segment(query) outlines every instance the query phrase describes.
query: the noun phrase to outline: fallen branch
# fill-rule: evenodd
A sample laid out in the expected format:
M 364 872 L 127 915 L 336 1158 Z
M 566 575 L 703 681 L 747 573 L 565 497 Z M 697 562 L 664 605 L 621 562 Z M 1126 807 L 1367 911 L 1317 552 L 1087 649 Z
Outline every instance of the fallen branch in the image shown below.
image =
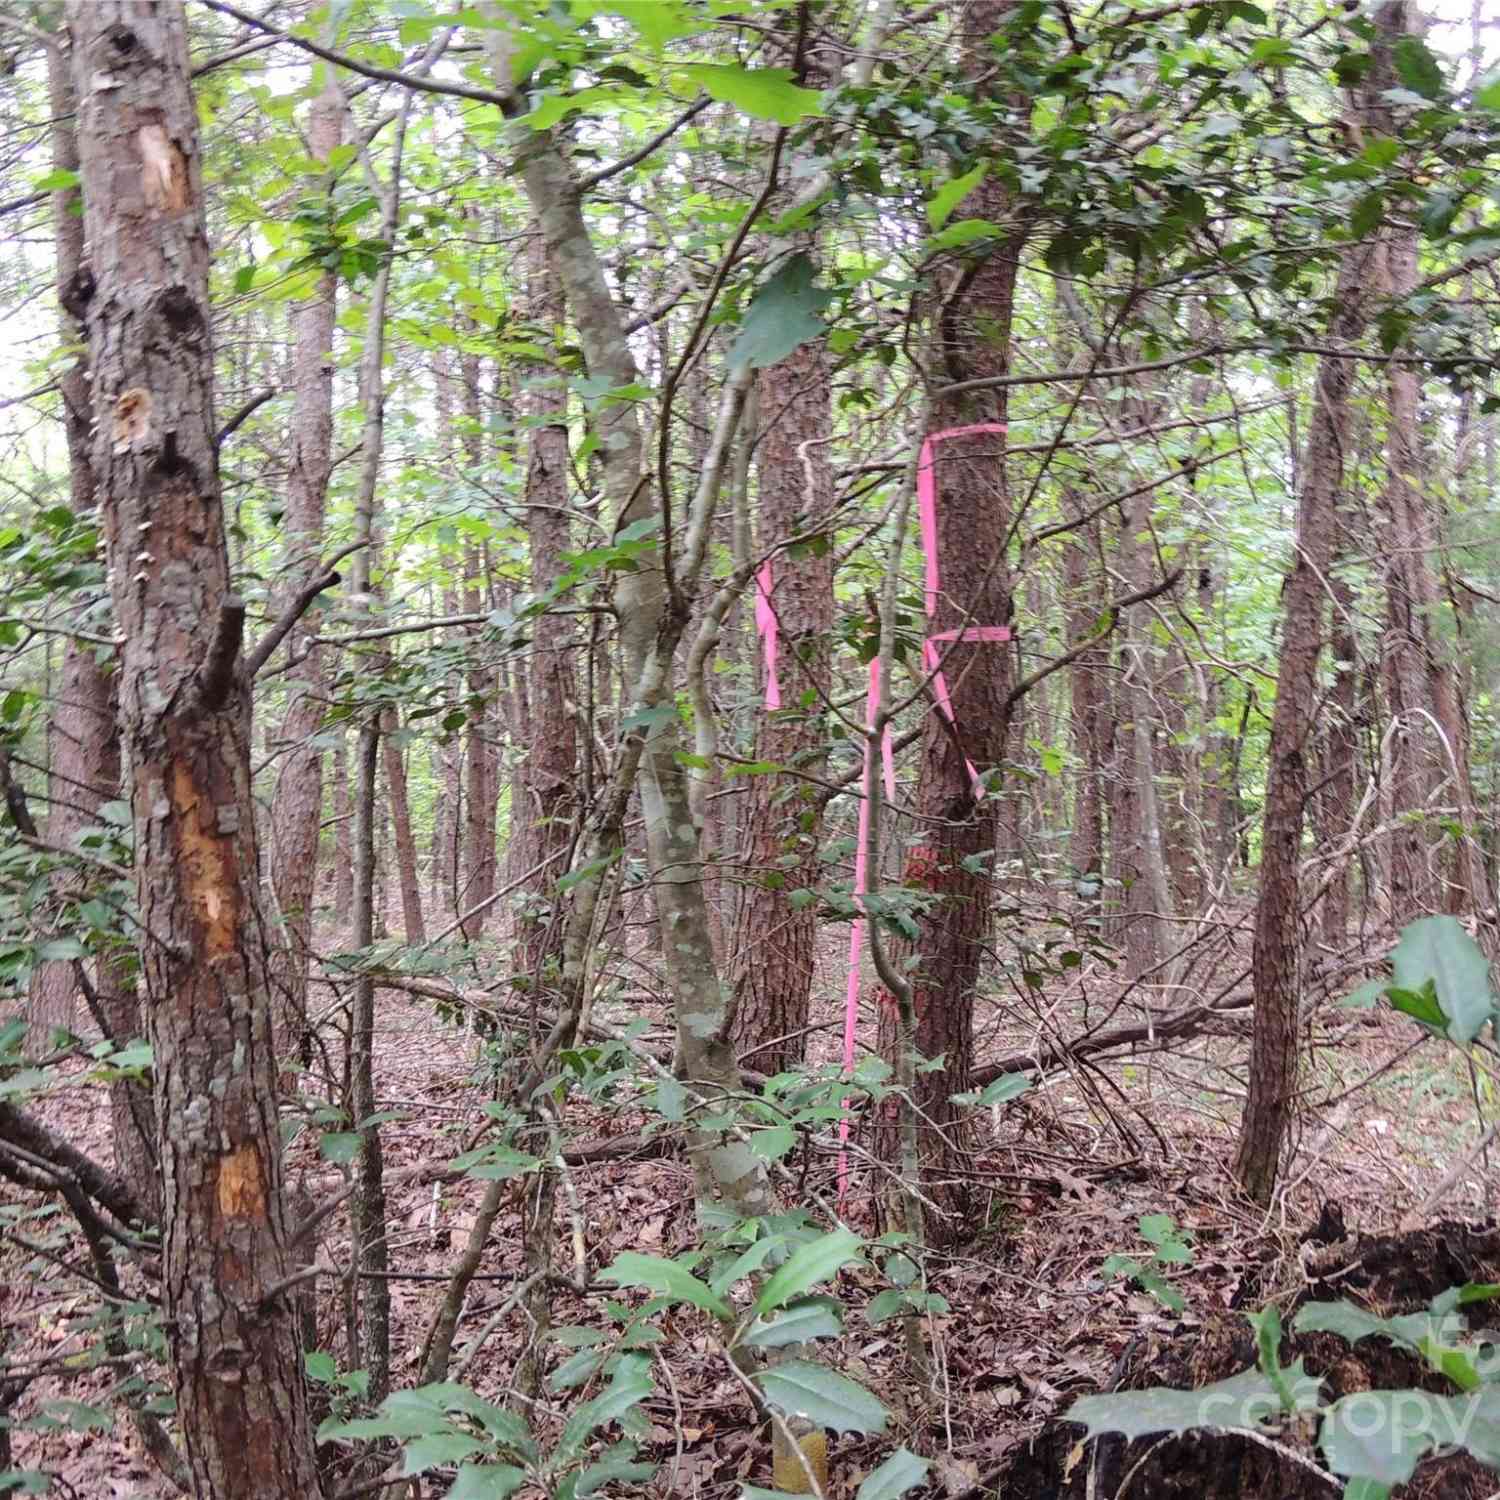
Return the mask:
M 152 1220 L 128 1184 L 102 1167 L 90 1157 L 56 1135 L 33 1117 L 11 1104 L 0 1102 L 0 1139 L 44 1161 L 54 1173 L 77 1184 L 78 1188 L 103 1207 L 123 1226 L 151 1224 Z
M 1248 1008 L 1252 1002 L 1248 991 L 1236 991 L 1210 1002 L 1186 1006 L 1153 1020 L 1099 1032 L 1071 1041 L 1059 1041 L 1036 1051 L 1017 1053 L 976 1067 L 970 1075 L 974 1084 L 981 1087 L 1005 1075 L 1027 1072 L 1044 1072 L 1121 1048 L 1195 1035 L 1215 1016 Z

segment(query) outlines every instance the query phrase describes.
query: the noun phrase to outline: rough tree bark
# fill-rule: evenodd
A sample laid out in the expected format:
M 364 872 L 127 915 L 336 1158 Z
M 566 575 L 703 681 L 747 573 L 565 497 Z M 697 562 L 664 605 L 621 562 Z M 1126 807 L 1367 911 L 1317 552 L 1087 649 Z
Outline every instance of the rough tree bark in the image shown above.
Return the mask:
M 310 612 L 288 636 L 287 705 L 280 732 L 284 752 L 271 811 L 270 873 L 282 927 L 277 966 L 278 1001 L 272 1027 L 282 1058 L 297 1050 L 309 1061 L 305 1036 L 312 919 L 323 806 L 323 751 L 311 742 L 324 718 L 327 674 L 321 650 L 308 639 L 318 631 L 317 617 Z M 315 294 L 294 310 L 293 401 L 283 532 L 283 563 L 276 597 L 283 608 L 312 578 L 319 567 L 331 457 L 337 277 L 324 275 Z M 346 101 L 332 69 L 311 108 L 307 125 L 309 155 L 325 162 L 342 141 Z
M 237 666 L 245 608 L 232 594 L 217 468 L 205 226 L 196 112 L 189 84 L 185 17 L 181 4 L 122 0 L 69 0 L 65 14 L 73 37 L 87 257 L 69 291 L 88 329 L 93 377 L 94 461 L 121 652 L 120 723 L 130 771 L 142 976 L 154 1066 L 163 1184 L 162 1296 L 167 1340 L 193 1493 L 205 1500 L 269 1500 L 318 1495 L 294 1317 L 278 1289 L 288 1271 L 269 1004 L 269 936 L 259 915 L 249 753 L 249 692 Z
M 1477 823 L 1470 774 L 1467 724 L 1455 666 L 1437 633 L 1440 597 L 1432 561 L 1440 536 L 1422 473 L 1420 423 L 1421 379 L 1413 366 L 1393 362 L 1387 369 L 1387 483 L 1384 490 L 1387 621 L 1381 660 L 1390 716 L 1402 720 L 1393 742 L 1392 799 L 1395 816 L 1412 815 L 1391 833 L 1388 859 L 1391 917 L 1398 925 L 1438 910 L 1469 911 L 1487 906 L 1486 880 L 1478 854 Z M 1417 230 L 1400 226 L 1386 235 L 1384 292 L 1398 300 L 1414 291 L 1419 279 Z M 1448 801 L 1456 803 L 1463 836 L 1447 847 L 1436 846 L 1431 822 L 1418 815 L 1445 782 Z
M 567 848 L 574 834 L 576 763 L 576 733 L 570 701 L 575 695 L 571 654 L 576 634 L 568 616 L 548 613 L 535 620 L 530 668 L 530 740 L 519 781 L 526 801 L 511 808 L 511 838 L 518 844 L 527 869 Z M 533 590 L 546 590 L 563 570 L 562 555 L 569 547 L 567 393 L 561 374 L 551 366 L 538 366 L 517 394 L 518 407 L 528 422 L 527 527 Z M 546 1000 L 559 975 L 561 926 L 554 908 L 556 882 L 565 872 L 560 861 L 538 877 L 533 906 L 519 920 L 520 964 L 539 1000 Z M 531 320 L 561 344 L 564 303 L 548 264 L 539 231 L 529 236 L 527 269 Z
M 56 848 L 70 848 L 79 831 L 97 822 L 99 807 L 119 795 L 122 767 L 116 728 L 116 690 L 112 664 L 100 659 L 96 646 L 75 640 L 68 643 L 49 727 L 49 812 L 45 838 Z M 128 1078 L 110 1086 L 115 1165 L 154 1211 L 159 1206 L 154 1121 L 149 1088 Z M 92 454 L 90 374 L 87 352 L 81 352 L 60 378 L 71 509 L 80 517 L 96 510 L 97 490 Z M 46 1050 L 54 1027 L 72 1028 L 79 980 L 74 961 L 52 961 L 39 965 L 30 993 L 28 1051 Z M 68 54 L 59 44 L 48 50 L 48 85 L 53 117 L 54 168 L 67 171 L 78 170 L 74 84 Z M 133 974 L 106 959 L 95 966 L 98 1004 L 111 1038 L 122 1043 L 140 1033 L 141 1017 Z M 74 285 L 83 261 L 84 227 L 76 189 L 61 189 L 51 195 L 59 293 Z M 85 334 L 73 310 L 64 306 L 60 332 L 69 343 L 81 342 Z
M 816 888 L 823 801 L 809 782 L 769 775 L 750 778 L 741 812 L 747 878 L 735 906 L 734 924 L 724 952 L 733 999 L 733 1036 L 738 1053 L 759 1070 L 774 1075 L 804 1058 L 819 916 L 814 905 L 792 906 L 788 894 Z M 833 506 L 831 373 L 824 341 L 815 338 L 758 375 L 758 548 L 764 554 L 815 525 Z M 757 717 L 754 758 L 818 776 L 826 753 L 824 710 L 830 688 L 834 550 L 828 537 L 819 546 L 777 552 L 771 562 L 769 605 L 775 617 L 780 646 L 778 668 L 781 709 Z M 836 70 L 830 58 L 815 50 L 804 62 L 802 83 L 822 89 Z M 805 231 L 785 247 L 815 257 L 817 234 Z M 790 187 L 802 190 L 807 178 L 792 171 Z M 782 51 L 794 54 L 793 38 L 783 38 Z M 781 208 L 791 207 L 792 193 L 783 193 Z
M 922 1157 L 946 1208 L 960 1216 L 967 1197 L 961 1178 L 961 1111 L 950 1097 L 967 1089 L 973 1051 L 973 1009 L 987 930 L 993 857 L 1000 829 L 999 798 L 978 798 L 967 761 L 982 774 L 1002 764 L 1009 738 L 1012 653 L 1004 644 L 944 643 L 944 673 L 950 688 L 957 732 L 935 708 L 925 715 L 915 807 L 921 839 L 908 858 L 903 882 L 936 902 L 920 922 L 913 990 L 917 1051 L 929 1058 L 945 1057 L 945 1067 L 917 1074 L 914 1102 L 922 1115 Z M 1002 547 L 1011 519 L 1001 433 L 979 433 L 942 440 L 935 451 L 942 592 L 927 630 L 938 633 L 1011 622 L 1011 580 Z M 946 298 L 934 341 L 932 378 L 937 384 L 1004 375 L 1009 369 L 1012 314 L 1024 230 L 1012 231 Z M 990 40 L 1011 8 L 1011 0 L 975 0 L 961 17 L 967 76 L 980 79 L 991 71 Z M 934 401 L 932 430 L 1007 421 L 1008 391 L 1004 386 Z M 1006 226 L 1014 217 L 1009 191 L 991 177 L 969 199 L 974 216 Z M 881 1050 L 890 1057 L 899 1043 L 893 1005 L 881 1004 Z M 932 1226 L 942 1236 L 958 1226 Z
M 811 783 L 762 775 L 749 779 L 742 812 L 747 882 L 740 894 L 725 956 L 734 997 L 734 1038 L 741 1057 L 751 1055 L 756 1069 L 772 1075 L 803 1059 L 819 918 L 814 905 L 792 906 L 788 894 L 817 886 L 822 802 Z M 831 415 L 829 362 L 821 341 L 812 341 L 761 374 L 757 402 L 765 424 L 758 443 L 759 548 L 763 552 L 797 534 L 830 510 L 835 485 L 828 455 Z M 819 776 L 826 751 L 823 712 L 830 685 L 830 638 L 833 621 L 833 548 L 826 545 L 797 554 L 781 550 L 772 561 L 770 602 L 780 639 L 778 671 L 782 708 L 758 717 L 754 758 Z M 778 878 L 773 889 L 760 878 L 773 871 Z
M 497 887 L 496 814 L 499 786 L 499 766 L 495 742 L 497 674 L 476 648 L 468 673 L 469 711 L 466 758 L 465 839 L 467 878 L 461 905 L 467 910 L 487 901 Z M 481 361 L 477 354 L 464 354 L 460 361 L 463 421 L 461 446 L 466 465 L 477 477 L 484 463 Z M 471 542 L 465 546 L 463 612 L 472 614 L 487 606 L 485 553 L 483 547 Z M 463 931 L 469 939 L 483 935 L 492 910 L 486 905 L 467 920 Z
M 382 757 L 388 796 L 389 812 L 395 855 L 397 883 L 401 901 L 405 941 L 411 946 L 419 946 L 427 942 L 420 889 L 419 857 L 412 827 L 405 760 L 400 745 L 394 737 L 400 733 L 399 712 L 392 706 L 384 710 L 382 726 Z
M 1070 696 L 1070 744 L 1077 765 L 1069 859 L 1075 875 L 1095 892 L 1092 899 L 1096 904 L 1103 873 L 1103 804 L 1101 780 L 1110 734 L 1108 711 L 1109 687 L 1109 650 L 1105 644 L 1085 652 L 1068 672 Z M 1069 639 L 1084 640 L 1097 625 L 1099 600 L 1106 591 L 1102 579 L 1091 576 L 1090 562 L 1098 547 L 1097 527 L 1091 523 L 1069 539 L 1064 557 Z
M 1267 751 L 1268 766 L 1252 964 L 1255 1005 L 1248 1089 L 1234 1165 L 1235 1175 L 1252 1199 L 1267 1204 L 1275 1186 L 1295 1095 L 1298 1055 L 1300 920 L 1299 870 L 1323 640 L 1326 581 L 1334 553 L 1336 516 L 1348 452 L 1348 399 L 1355 375 L 1355 361 L 1326 357 L 1320 361 L 1299 477 L 1297 532 L 1293 562 L 1283 586 L 1283 631 L 1275 706 Z M 1344 252 L 1328 321 L 1328 341 L 1336 347 L 1354 343 L 1366 326 L 1371 285 L 1379 253 L 1377 240 L 1353 243 Z M 1359 92 L 1357 110 L 1363 125 L 1374 126 L 1384 113 L 1380 93 L 1391 85 L 1390 45 L 1405 29 L 1404 5 L 1399 0 L 1378 10 L 1374 63 Z

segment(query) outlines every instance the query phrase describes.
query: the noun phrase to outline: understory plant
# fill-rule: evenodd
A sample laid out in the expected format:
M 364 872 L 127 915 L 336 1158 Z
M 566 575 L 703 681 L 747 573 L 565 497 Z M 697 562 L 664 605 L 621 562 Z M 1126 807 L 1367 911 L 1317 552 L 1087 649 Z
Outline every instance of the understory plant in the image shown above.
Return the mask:
M 1198 1389 L 1153 1388 L 1083 1397 L 1068 1410 L 1068 1419 L 1085 1425 L 1089 1438 L 1112 1433 L 1131 1439 L 1198 1430 L 1245 1435 L 1271 1443 L 1314 1437 L 1326 1469 L 1285 1448 L 1319 1473 L 1348 1500 L 1385 1500 L 1427 1457 L 1459 1451 L 1500 1472 L 1500 1344 L 1470 1331 L 1463 1309 L 1500 1298 L 1500 1284 L 1469 1283 L 1444 1291 L 1419 1312 L 1382 1318 L 1349 1301 L 1308 1301 L 1295 1313 L 1291 1327 L 1297 1333 L 1329 1332 L 1355 1343 L 1378 1336 L 1415 1356 L 1455 1388 L 1447 1395 L 1413 1388 L 1355 1391 L 1325 1403 L 1322 1380 L 1306 1371 L 1300 1358 L 1290 1365 L 1281 1364 L 1282 1319 L 1276 1304 L 1248 1316 L 1255 1333 L 1258 1366 Z M 1365 1008 L 1384 998 L 1396 1010 L 1463 1051 L 1471 1066 L 1491 1072 L 1497 1009 L 1485 955 L 1456 919 L 1445 916 L 1419 919 L 1404 928 L 1391 956 L 1389 975 L 1369 981 L 1343 1003 Z M 1129 1273 L 1147 1285 L 1138 1266 Z

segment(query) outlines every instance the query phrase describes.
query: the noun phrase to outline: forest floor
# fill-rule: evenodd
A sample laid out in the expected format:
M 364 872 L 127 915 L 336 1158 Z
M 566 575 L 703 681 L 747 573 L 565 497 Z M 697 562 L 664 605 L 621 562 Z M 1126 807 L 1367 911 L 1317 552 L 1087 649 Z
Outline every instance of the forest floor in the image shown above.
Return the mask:
M 1228 1170 L 1248 1026 L 1244 1012 L 1215 1019 L 1216 1032 L 1058 1072 L 984 1124 L 974 1163 L 984 1188 L 971 1239 L 932 1258 L 931 1285 L 951 1310 L 928 1321 L 937 1377 L 927 1390 L 906 1374 L 899 1323 L 871 1324 L 858 1313 L 880 1288 L 875 1270 L 845 1270 L 836 1289 L 850 1311 L 844 1336 L 819 1354 L 875 1391 L 893 1412 L 892 1429 L 878 1438 L 837 1437 L 832 1444 L 833 1495 L 852 1496 L 862 1477 L 900 1442 L 934 1461 L 923 1495 L 977 1498 L 1011 1455 L 1078 1395 L 1110 1386 L 1138 1341 L 1181 1337 L 1228 1308 L 1290 1297 L 1306 1283 L 1298 1251 L 1325 1203 L 1337 1206 L 1352 1232 L 1391 1233 L 1476 1138 L 1476 1108 L 1468 1074 L 1432 1043 L 1414 1052 L 1415 1026 L 1386 1012 L 1351 1013 L 1329 1006 L 1312 1025 L 1306 1099 L 1295 1155 L 1272 1214 L 1253 1214 L 1230 1190 Z M 381 1108 L 400 1116 L 385 1132 L 391 1233 L 392 1281 L 395 1386 L 415 1384 L 422 1341 L 485 1186 L 444 1170 L 480 1131 L 490 1087 L 473 1034 L 435 1018 L 432 1003 L 387 991 L 380 996 L 376 1086 Z M 741 1390 L 704 1339 L 679 1324 L 667 1345 L 672 1369 L 646 1408 L 652 1424 L 647 1450 L 663 1467 L 645 1493 L 730 1500 L 741 1481 L 768 1485 L 767 1448 Z M 585 1106 L 575 1112 L 582 1141 L 617 1141 L 620 1156 L 574 1166 L 592 1272 L 626 1249 L 669 1256 L 687 1247 L 693 1232 L 691 1172 L 681 1156 L 631 1152 L 644 1117 Z M 17 1466 L 49 1470 L 65 1482 L 52 1493 L 162 1500 L 173 1492 L 149 1467 L 126 1423 L 80 1435 L 58 1401 L 100 1402 L 110 1389 L 107 1371 L 67 1381 L 37 1378 L 16 1402 L 14 1440 Z M 66 1270 L 7 1244 L 0 1248 L 0 1328 L 9 1360 L 63 1359 L 86 1344 L 90 1300 Z M 1187 1302 L 1182 1315 L 1101 1266 L 1112 1253 L 1151 1258 L 1138 1220 L 1166 1214 L 1191 1243 L 1191 1263 L 1166 1268 Z M 457 1337 L 461 1348 L 521 1276 L 517 1202 L 498 1219 Z M 109 1121 L 103 1090 L 83 1085 L 81 1074 L 31 1104 L 65 1138 L 109 1161 Z M 1088 964 L 1045 1002 L 1049 1035 L 1079 1035 L 1121 989 L 1113 976 Z M 466 1375 L 485 1394 L 504 1393 L 527 1327 L 518 1310 L 493 1335 Z M 337 1168 L 319 1157 L 317 1130 L 307 1130 L 288 1147 L 288 1182 L 322 1200 L 342 1187 Z M 983 1032 L 983 1054 L 998 1057 L 1038 1045 L 1038 1013 L 997 1003 Z M 1454 1184 L 1435 1216 L 1483 1220 L 1493 1207 L 1485 1161 Z M 606 1323 L 599 1299 L 558 1296 L 556 1323 Z M 326 1286 L 319 1297 L 320 1346 L 338 1352 L 342 1342 L 336 1298 Z M 844 1214 L 857 1231 L 877 1229 L 867 1182 L 855 1179 Z M 831 1188 L 833 1157 L 789 1158 L 792 1172 Z M 325 1224 L 319 1259 L 337 1264 L 346 1227 L 335 1217 Z M 814 1050 L 821 1060 L 837 1053 L 832 999 Z M 838 994 L 837 960 L 831 956 L 824 996 Z M 572 1265 L 563 1215 L 557 1262 Z

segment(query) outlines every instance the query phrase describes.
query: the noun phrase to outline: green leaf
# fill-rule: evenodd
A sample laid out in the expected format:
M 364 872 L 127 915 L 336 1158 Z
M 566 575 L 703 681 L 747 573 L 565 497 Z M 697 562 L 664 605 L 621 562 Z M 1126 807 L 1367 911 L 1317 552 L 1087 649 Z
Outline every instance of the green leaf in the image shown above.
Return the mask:
M 680 1264 L 658 1257 L 625 1252 L 600 1274 L 601 1279 L 622 1286 L 639 1286 L 700 1308 L 725 1321 L 731 1320 L 734 1316 L 732 1308 L 705 1283 Z
M 605 1361 L 606 1356 L 602 1351 L 586 1349 L 578 1352 L 563 1362 L 550 1376 L 549 1383 L 554 1390 L 567 1390 L 582 1385 L 595 1374 Z
M 526 1471 L 510 1465 L 484 1465 L 464 1464 L 459 1467 L 453 1486 L 447 1491 L 447 1500 L 507 1500 L 527 1479 Z
M 1007 1103 L 1027 1092 L 1033 1087 L 1033 1079 L 1023 1072 L 1003 1075 L 993 1080 L 980 1092 L 952 1096 L 955 1102 L 970 1105 L 977 1108 L 994 1107 Z
M 337 1371 L 336 1364 L 332 1356 L 323 1351 L 309 1350 L 304 1353 L 304 1369 L 308 1378 L 316 1382 L 326 1384 L 331 1383 L 336 1379 Z
M 1436 997 L 1434 986 L 1429 980 L 1420 990 L 1411 990 L 1391 985 L 1386 988 L 1386 996 L 1393 1008 L 1411 1017 L 1440 1035 L 1446 1035 L 1447 1019 Z
M 1160 1432 L 1177 1434 L 1201 1427 L 1254 1429 L 1264 1422 L 1281 1417 L 1283 1406 L 1275 1388 L 1259 1369 L 1251 1369 L 1224 1380 L 1190 1391 L 1162 1387 L 1079 1398 L 1066 1413 L 1067 1420 L 1087 1426 L 1089 1438 L 1114 1431 L 1132 1439 Z M 1300 1360 L 1286 1369 L 1298 1409 L 1310 1409 L 1316 1402 L 1319 1382 L 1305 1374 Z
M 1471 1350 L 1446 1344 L 1434 1337 L 1428 1336 L 1419 1341 L 1419 1351 L 1433 1369 L 1453 1382 L 1461 1391 L 1468 1393 L 1477 1390 L 1483 1381 Z
M 362 1137 L 359 1132 L 327 1132 L 320 1137 L 320 1154 L 328 1161 L 338 1163 L 349 1163 L 355 1161 L 359 1156 Z
M 587 111 L 590 106 L 619 100 L 625 92 L 616 87 L 607 85 L 585 88 L 570 94 L 558 93 L 547 96 L 529 113 L 522 118 L 524 124 L 537 131 L 551 127 L 575 111 Z
M 1488 964 L 1483 953 L 1454 916 L 1421 918 L 1405 926 L 1391 958 L 1395 987 L 1419 991 L 1429 979 L 1448 1024 L 1446 1033 L 1461 1044 L 1471 1041 L 1495 1012 L 1490 990 Z
M 701 27 L 701 22 L 681 0 L 591 0 L 582 14 L 590 15 L 601 13 L 619 15 L 635 27 L 646 46 L 657 53 L 670 41 L 695 34 Z M 580 14 L 580 5 L 574 4 L 574 15 Z
M 866 1319 L 872 1326 L 902 1314 L 909 1310 L 910 1300 L 907 1293 L 898 1289 L 887 1289 L 878 1293 L 870 1301 L 865 1310 Z
M 1338 1003 L 1341 1008 L 1356 1010 L 1366 1010 L 1374 1007 L 1384 994 L 1389 984 L 1389 980 L 1377 978 L 1368 981 L 1358 987 Z
M 1493 1469 L 1500 1468 L 1500 1386 L 1488 1384 L 1472 1394 L 1447 1398 L 1440 1410 L 1435 1410 L 1432 1429 L 1438 1445 L 1463 1447 L 1479 1462 Z
M 831 1279 L 840 1268 L 858 1256 L 863 1246 L 862 1238 L 847 1229 L 840 1228 L 799 1247 L 768 1279 L 754 1305 L 755 1314 L 763 1315 L 801 1296 L 816 1284 Z
M 832 293 L 813 284 L 816 269 L 807 254 L 797 253 L 756 294 L 744 316 L 739 334 L 727 355 L 731 371 L 747 366 L 758 369 L 778 363 L 805 343 L 822 335 L 826 326 L 819 314 L 831 299 Z
M 1362 238 L 1372 233 L 1381 225 L 1384 215 L 1384 193 L 1378 189 L 1365 194 L 1356 204 L 1350 218 L 1350 234 L 1356 238 Z
M 59 168 L 53 170 L 33 179 L 31 184 L 33 191 L 49 192 L 71 190 L 80 186 L 80 175 L 77 171 Z
M 842 1329 L 840 1304 L 832 1298 L 816 1297 L 792 1303 L 771 1320 L 757 1319 L 738 1342 L 761 1348 L 774 1348 L 818 1338 L 838 1336 Z
M 1384 1318 L 1370 1313 L 1350 1302 L 1333 1302 L 1311 1302 L 1304 1304 L 1293 1319 L 1293 1327 L 1298 1332 L 1331 1332 L 1353 1344 L 1367 1337 L 1380 1336 L 1415 1351 L 1421 1338 L 1425 1336 L 1432 1325 L 1429 1314 L 1406 1315 L 1396 1318 Z
M 889 1415 L 882 1404 L 865 1389 L 835 1372 L 807 1362 L 794 1361 L 765 1369 L 752 1376 L 767 1400 L 788 1415 L 801 1415 L 816 1424 L 837 1431 L 854 1431 L 868 1435 L 882 1431 Z
M 1488 111 L 1500 112 L 1500 77 L 1475 90 L 1474 103 L 1476 107 Z
M 772 1252 L 780 1247 L 784 1236 L 771 1234 L 762 1236 L 737 1255 L 710 1279 L 712 1290 L 720 1296 L 725 1295 L 736 1282 L 754 1273 Z
M 1425 44 L 1419 38 L 1408 36 L 1397 39 L 1392 48 L 1392 58 L 1397 75 L 1405 86 L 1425 99 L 1434 100 L 1443 95 L 1445 84 L 1444 75 L 1440 64 Z
M 62 937 L 46 941 L 38 945 L 36 952 L 37 961 L 68 961 L 85 957 L 87 953 L 85 945 L 76 937 Z
M 566 1423 L 560 1436 L 555 1456 L 556 1462 L 565 1463 L 576 1457 L 593 1431 L 617 1420 L 652 1392 L 653 1386 L 648 1372 L 650 1360 L 647 1356 L 631 1354 L 622 1356 L 610 1387 L 598 1396 L 576 1408 Z
M 1186 1301 L 1182 1294 L 1157 1272 L 1147 1267 L 1143 1267 L 1135 1273 L 1135 1280 L 1146 1290 L 1171 1311 L 1180 1314 L 1186 1310 Z
M 654 1463 L 637 1461 L 635 1445 L 627 1442 L 618 1444 L 598 1461 L 585 1467 L 578 1476 L 572 1492 L 577 1500 L 593 1493 L 607 1483 L 616 1482 L 644 1485 L 655 1475 L 658 1466 Z
M 929 1461 L 918 1457 L 902 1446 L 876 1469 L 870 1473 L 860 1486 L 856 1494 L 856 1500 L 895 1500 L 922 1482 L 929 1467 Z
M 989 162 L 983 162 L 978 166 L 966 173 L 951 179 L 935 192 L 927 205 L 926 211 L 930 229 L 935 232 L 941 229 L 960 202 L 982 182 L 988 171 Z
M 1367 1477 L 1356 1477 L 1348 1480 L 1344 1488 L 1342 1500 L 1387 1500 L 1391 1492 L 1390 1487 Z
M 461 1461 L 469 1457 L 484 1445 L 478 1440 L 462 1433 L 451 1432 L 435 1434 L 417 1439 L 404 1447 L 402 1474 L 409 1477 L 421 1474 L 432 1468 Z
M 950 225 L 932 237 L 927 243 L 926 248 L 929 253 L 959 248 L 979 240 L 1000 235 L 1000 227 L 991 221 L 971 218 Z
M 1462 1286 L 1442 1295 L 1439 1299 L 1434 1299 L 1433 1309 L 1436 1313 L 1451 1310 L 1438 1304 L 1449 1296 L 1455 1296 L 1455 1306 L 1464 1306 L 1500 1298 L 1500 1283 L 1467 1283 Z
M 1385 1485 L 1399 1485 L 1410 1479 L 1419 1461 L 1435 1446 L 1435 1435 L 1428 1429 L 1440 1399 L 1409 1391 L 1370 1390 L 1353 1393 L 1336 1401 L 1323 1420 L 1318 1440 L 1328 1467 L 1337 1475 L 1369 1478 Z
M 746 114 L 787 126 L 795 126 L 805 117 L 822 113 L 820 92 L 794 84 L 792 70 L 785 68 L 750 69 L 736 64 L 715 64 L 700 63 L 686 65 L 681 71 L 716 100 L 734 105 Z
M 796 1132 L 791 1126 L 779 1125 L 756 1130 L 750 1139 L 750 1145 L 757 1155 L 768 1161 L 778 1160 L 792 1150 L 796 1143 Z

